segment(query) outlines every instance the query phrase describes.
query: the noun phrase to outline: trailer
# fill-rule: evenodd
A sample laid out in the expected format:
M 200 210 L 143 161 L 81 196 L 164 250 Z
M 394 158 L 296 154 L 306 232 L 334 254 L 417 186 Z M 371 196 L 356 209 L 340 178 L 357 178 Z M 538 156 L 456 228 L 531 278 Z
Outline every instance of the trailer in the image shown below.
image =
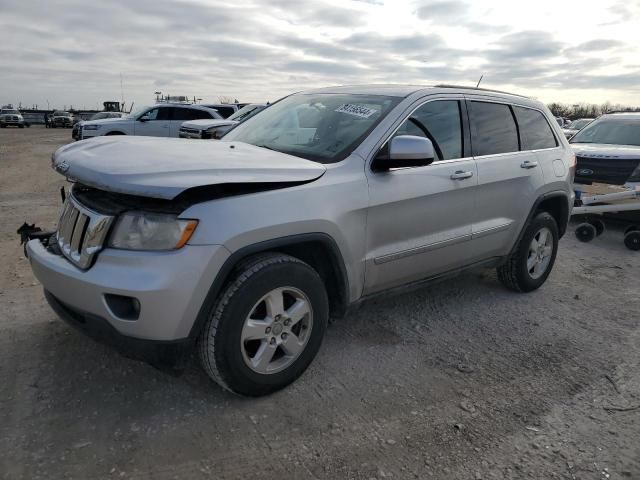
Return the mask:
M 604 232 L 606 228 L 603 219 L 606 215 L 618 215 L 626 212 L 640 213 L 640 185 L 627 185 L 618 190 L 605 193 L 594 193 L 588 190 L 585 185 L 575 184 L 574 188 L 576 195 L 576 203 L 572 211 L 572 216 L 583 216 L 584 221 L 578 225 L 575 231 L 576 238 L 583 242 L 589 242 Z M 627 248 L 634 251 L 640 251 L 640 222 L 628 225 L 624 232 L 624 243 Z

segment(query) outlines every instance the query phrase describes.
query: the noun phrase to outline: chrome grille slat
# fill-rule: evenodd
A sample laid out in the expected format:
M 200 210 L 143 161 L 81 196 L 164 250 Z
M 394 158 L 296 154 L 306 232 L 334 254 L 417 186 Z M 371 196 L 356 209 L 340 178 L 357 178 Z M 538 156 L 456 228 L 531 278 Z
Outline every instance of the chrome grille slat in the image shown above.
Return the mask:
M 66 200 L 58 226 L 57 241 L 63 255 L 82 270 L 90 267 L 96 254 L 103 248 L 109 228 L 114 219 L 114 216 L 104 215 L 89 209 L 78 202 L 72 194 Z
M 83 213 L 79 213 L 78 217 L 76 221 L 72 236 L 70 242 L 70 248 L 72 254 L 80 254 L 81 241 L 84 235 L 86 226 L 88 221 L 88 217 Z

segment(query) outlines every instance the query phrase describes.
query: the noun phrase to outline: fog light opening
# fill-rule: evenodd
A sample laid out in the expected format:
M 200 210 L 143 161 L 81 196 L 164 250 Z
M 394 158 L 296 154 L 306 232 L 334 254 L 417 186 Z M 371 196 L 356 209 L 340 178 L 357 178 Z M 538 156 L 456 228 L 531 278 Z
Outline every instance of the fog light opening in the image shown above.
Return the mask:
M 111 294 L 105 294 L 104 297 L 107 306 L 113 315 L 123 320 L 134 321 L 138 319 L 140 314 L 140 308 L 141 308 L 139 300 L 133 297 Z

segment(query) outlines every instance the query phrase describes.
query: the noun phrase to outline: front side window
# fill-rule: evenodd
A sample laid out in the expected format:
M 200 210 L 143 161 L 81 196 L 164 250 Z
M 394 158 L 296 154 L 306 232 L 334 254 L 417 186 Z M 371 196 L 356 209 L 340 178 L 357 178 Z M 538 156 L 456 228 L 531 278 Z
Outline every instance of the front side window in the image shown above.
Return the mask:
M 471 116 L 472 132 L 475 128 L 475 132 L 472 143 L 475 156 L 479 156 L 513 152 L 517 152 L 519 149 L 518 134 L 515 122 L 509 106 L 504 104 L 475 101 L 471 102 Z
M 578 132 L 571 138 L 570 143 L 591 143 L 621 145 L 640 146 L 640 119 L 608 118 L 604 117 L 591 123 Z
M 432 141 L 438 160 L 445 160 L 463 158 L 463 141 L 460 108 L 459 102 L 455 100 L 442 100 L 427 103 L 415 110 L 396 132 L 394 136 L 403 135 L 410 135 L 426 137 Z
M 155 108 L 151 110 L 150 110 L 141 116 L 148 120 L 153 121 L 158 119 L 159 110 L 161 110 L 159 108 Z
M 224 136 L 223 141 L 239 141 L 324 163 L 336 162 L 344 159 L 357 147 L 378 123 L 400 102 L 401 98 L 377 95 L 337 94 L 296 94 L 288 97 L 270 106 L 259 114 L 252 117 L 237 126 Z
M 553 148 L 558 145 L 555 137 L 544 115 L 540 112 L 532 109 L 514 106 L 513 109 L 518 123 L 523 150 L 529 150 Z

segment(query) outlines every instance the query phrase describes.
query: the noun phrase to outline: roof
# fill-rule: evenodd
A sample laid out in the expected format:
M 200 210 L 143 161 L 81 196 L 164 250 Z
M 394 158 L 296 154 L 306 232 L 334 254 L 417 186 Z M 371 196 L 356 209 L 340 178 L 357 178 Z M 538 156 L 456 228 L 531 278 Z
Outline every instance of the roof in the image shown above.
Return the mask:
M 628 119 L 640 119 L 640 112 L 614 112 L 610 113 L 604 114 L 599 118 L 607 118 L 605 117 L 612 118 L 610 117 L 620 118 L 620 117 Z
M 402 97 L 406 97 L 417 92 L 439 89 L 456 90 L 466 90 L 481 93 L 495 93 L 523 98 L 529 98 L 520 95 L 502 91 L 482 88 L 478 88 L 471 86 L 466 86 L 442 84 L 426 86 L 422 85 L 381 84 L 367 84 L 363 85 L 351 85 L 328 87 L 303 92 L 306 93 L 342 93 L 349 94 L 382 95 Z

